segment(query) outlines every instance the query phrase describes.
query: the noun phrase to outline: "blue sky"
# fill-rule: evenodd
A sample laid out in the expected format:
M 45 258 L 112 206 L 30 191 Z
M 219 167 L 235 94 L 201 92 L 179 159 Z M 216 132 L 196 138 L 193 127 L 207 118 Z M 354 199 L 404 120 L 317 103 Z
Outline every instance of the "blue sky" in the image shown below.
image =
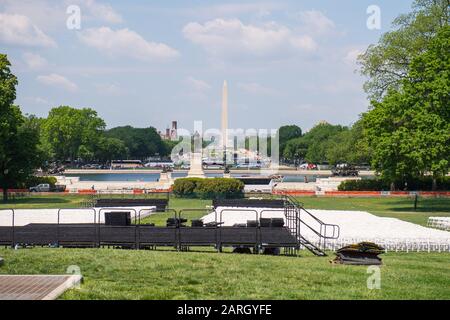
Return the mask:
M 124 1 L 82 0 L 0 0 L 0 52 L 8 54 L 19 81 L 17 102 L 26 113 L 45 116 L 52 107 L 63 105 L 94 108 L 110 127 L 129 124 L 139 127 L 153 126 L 163 131 L 172 120 L 178 120 L 181 127 L 192 129 L 194 120 L 202 120 L 205 127 L 218 127 L 220 123 L 221 87 L 224 79 L 228 81 L 230 96 L 230 128 L 276 128 L 284 124 L 296 124 L 307 130 L 322 119 L 334 124 L 349 125 L 358 119 L 358 115 L 367 109 L 368 103 L 362 88 L 364 79 L 356 73 L 355 57 L 388 30 L 395 17 L 410 10 L 411 1 L 359 0 L 329 1 L 155 1 L 133 0 Z M 67 9 L 71 5 L 77 5 L 81 10 L 81 30 L 70 30 L 66 27 Z M 381 30 L 369 30 L 366 26 L 368 15 L 366 11 L 369 5 L 378 5 L 381 10 Z

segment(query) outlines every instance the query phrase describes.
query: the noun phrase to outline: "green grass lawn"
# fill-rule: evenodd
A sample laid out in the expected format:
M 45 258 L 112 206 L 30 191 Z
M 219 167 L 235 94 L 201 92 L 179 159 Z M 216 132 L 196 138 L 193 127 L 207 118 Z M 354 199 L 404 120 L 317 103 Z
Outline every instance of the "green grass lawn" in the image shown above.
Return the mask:
M 409 254 L 391 253 L 384 255 L 384 265 L 381 269 L 381 290 L 368 290 L 367 285 L 367 267 L 331 265 L 328 258 L 318 258 L 304 252 L 300 258 L 208 253 L 185 253 L 169 251 L 136 251 L 97 249 L 26 249 L 17 251 L 0 249 L 0 255 L 5 258 L 5 265 L 0 268 L 0 274 L 64 274 L 69 266 L 74 265 L 79 266 L 85 281 L 81 288 L 68 291 L 61 299 L 314 299 L 450 299 L 450 254 L 407 253 Z
M 450 253 L 390 253 L 383 255 L 384 265 L 381 269 L 381 290 L 368 290 L 366 284 L 368 276 L 366 267 L 330 265 L 329 260 L 333 257 L 319 258 L 302 251 L 300 257 L 277 257 L 258 255 L 235 255 L 227 253 L 205 252 L 143 251 L 96 249 L 47 249 L 36 248 L 16 250 L 0 249 L 0 254 L 5 260 L 4 266 L 0 267 L 0 274 L 64 274 L 70 265 L 79 265 L 85 281 L 81 288 L 69 291 L 61 298 L 66 299 L 450 299 Z M 297 198 L 310 209 L 355 210 L 367 211 L 380 216 L 393 217 L 424 225 L 429 216 L 450 216 L 450 199 L 420 198 L 418 210 L 413 212 L 413 200 L 406 198 Z M 17 199 L 7 204 L 1 204 L 0 208 L 72 208 L 79 207 L 88 200 L 90 196 L 76 196 L 66 195 Z M 169 206 L 177 211 L 185 208 L 198 209 L 183 213 L 190 220 L 202 216 L 210 201 L 172 198 Z M 171 212 L 150 217 L 142 222 L 164 225 Z

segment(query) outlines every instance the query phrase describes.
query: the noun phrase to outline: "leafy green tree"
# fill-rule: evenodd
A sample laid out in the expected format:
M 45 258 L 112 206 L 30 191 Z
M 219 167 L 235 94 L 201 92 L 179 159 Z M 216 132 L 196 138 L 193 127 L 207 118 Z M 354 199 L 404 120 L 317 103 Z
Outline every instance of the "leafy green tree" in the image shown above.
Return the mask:
M 344 128 L 341 132 L 330 138 L 326 144 L 326 150 L 325 152 L 328 163 L 335 165 L 341 163 L 348 163 L 356 165 L 359 164 L 370 164 L 370 150 L 365 135 L 362 121 L 360 120 L 350 128 Z
M 55 159 L 64 160 L 68 159 L 72 161 L 78 158 L 92 159 L 98 146 L 100 139 L 105 128 L 105 123 L 102 119 L 98 117 L 97 112 L 89 108 L 77 109 L 67 106 L 61 106 L 50 111 L 48 117 L 43 121 L 41 130 L 43 143 L 51 152 Z
M 450 150 L 450 50 L 450 26 L 442 28 L 432 40 L 424 52 L 414 58 L 409 68 L 408 77 L 403 80 L 400 89 L 396 90 L 391 89 L 381 102 L 373 101 L 371 110 L 363 116 L 364 125 L 367 131 L 368 141 L 373 153 L 373 166 L 387 179 L 393 182 L 400 180 L 405 181 L 431 173 L 435 179 L 445 175 L 449 172 Z
M 449 24 L 450 12 L 449 14 L 450 0 L 414 0 L 412 13 L 401 15 L 393 21 L 393 30 L 383 35 L 378 43 L 370 46 L 364 54 L 360 56 L 359 62 L 361 66 L 361 73 L 369 78 L 365 85 L 365 90 L 373 99 L 380 100 L 387 92 L 389 88 L 398 90 L 402 84 L 404 79 L 408 79 L 408 70 L 413 57 L 425 51 L 433 36 L 443 27 Z
M 286 144 L 286 145 L 282 154 L 285 159 L 293 161 L 296 160 L 300 160 L 305 158 L 308 151 L 308 143 L 302 138 L 297 138 L 295 139 L 289 140 Z
M 179 143 L 179 141 L 165 140 L 163 140 L 164 151 L 160 154 L 163 156 L 170 156 L 173 148 Z M 206 148 L 207 147 L 209 143 L 206 141 L 204 141 L 204 146 L 202 147 Z
M 288 126 L 283 126 L 279 128 L 278 132 L 279 140 L 279 146 L 280 150 L 279 151 L 280 155 L 283 155 L 288 141 L 298 138 L 302 137 L 302 129 L 299 127 L 295 125 L 286 125 Z
M 166 147 L 156 129 L 152 127 L 146 128 L 134 128 L 130 126 L 125 126 L 123 127 L 117 127 L 109 130 L 105 133 L 109 137 L 122 140 L 129 151 L 129 156 L 134 159 L 144 159 L 157 154 L 162 155 L 166 153 Z
M 303 137 L 308 146 L 308 151 L 305 158 L 308 162 L 315 163 L 323 163 L 328 161 L 327 156 L 328 141 L 332 138 L 341 133 L 343 131 L 348 129 L 340 125 L 333 125 L 326 123 L 322 123 L 317 125 L 312 129 Z
M 0 54 L 0 186 L 3 190 L 3 199 L 6 203 L 8 199 L 8 189 L 17 186 L 28 179 L 35 169 L 39 166 L 41 158 L 39 150 L 37 146 L 39 141 L 39 133 L 37 123 L 33 118 L 25 118 L 22 114 L 19 107 L 13 105 L 16 95 L 17 78 L 10 72 L 10 64 L 6 55 Z
M 320 123 L 300 138 L 296 138 L 288 141 L 284 150 L 283 155 L 286 159 L 293 160 L 306 160 L 312 163 L 322 163 L 328 161 L 327 153 L 331 143 L 334 139 L 344 131 L 348 131 L 348 128 L 338 125 L 333 125 L 326 123 Z
M 124 142 L 119 139 L 106 137 L 102 137 L 100 141 L 95 155 L 96 159 L 102 161 L 100 162 L 105 162 L 115 160 L 128 159 L 128 150 Z

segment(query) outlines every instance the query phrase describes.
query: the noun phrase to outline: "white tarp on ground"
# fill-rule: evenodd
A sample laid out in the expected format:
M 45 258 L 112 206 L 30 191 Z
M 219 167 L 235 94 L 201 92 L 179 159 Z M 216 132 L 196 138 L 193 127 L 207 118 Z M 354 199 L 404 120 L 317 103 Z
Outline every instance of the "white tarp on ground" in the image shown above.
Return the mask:
M 131 214 L 131 218 L 134 219 L 140 215 L 141 218 L 147 217 L 156 211 L 156 206 L 148 206 L 144 207 L 120 207 L 112 209 L 111 208 L 71 209 L 60 209 L 59 220 L 61 224 L 84 224 L 98 222 L 100 216 L 100 223 L 104 223 L 105 212 L 109 212 L 120 211 L 124 212 L 129 211 Z M 14 226 L 22 226 L 34 223 L 37 224 L 47 224 L 58 223 L 58 209 L 16 209 L 14 212 Z M 0 226 L 12 226 L 12 212 L 9 210 L 0 210 Z
M 340 236 L 338 240 L 326 240 L 327 247 L 331 249 L 336 249 L 342 246 L 363 241 L 368 241 L 375 242 L 386 247 L 389 250 L 398 250 L 407 251 L 411 250 L 430 251 L 450 251 L 450 232 L 438 230 L 421 226 L 394 218 L 385 218 L 376 216 L 367 212 L 355 211 L 309 210 L 309 212 L 325 223 L 338 225 L 340 228 Z M 220 220 L 220 213 L 222 210 L 222 222 L 224 222 L 224 226 L 230 226 L 245 223 L 249 220 L 257 220 L 255 211 L 264 218 L 284 218 L 284 210 L 280 210 L 257 208 L 231 208 L 219 207 L 216 209 L 217 215 L 217 220 Z M 301 224 L 301 235 L 314 243 L 318 243 L 319 237 L 305 226 Z M 301 219 L 316 230 L 320 230 L 320 225 L 312 218 L 302 210 L 301 215 Z M 215 221 L 216 214 L 214 212 L 202 218 L 205 223 Z M 332 232 L 330 227 L 327 232 L 330 236 Z

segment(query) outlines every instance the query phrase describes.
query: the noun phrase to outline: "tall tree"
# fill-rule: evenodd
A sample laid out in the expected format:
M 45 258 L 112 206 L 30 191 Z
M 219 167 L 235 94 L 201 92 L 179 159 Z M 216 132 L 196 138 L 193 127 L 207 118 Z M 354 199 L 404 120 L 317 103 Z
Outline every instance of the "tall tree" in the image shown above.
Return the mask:
M 98 116 L 96 111 L 88 108 L 81 109 L 77 109 L 67 106 L 62 106 L 57 108 L 53 108 L 49 113 L 48 117 L 43 121 L 42 128 L 42 136 L 44 141 L 44 145 L 48 146 L 52 152 L 55 159 L 64 160 L 69 160 L 73 161 L 79 157 L 91 159 L 94 155 L 103 132 L 105 128 L 105 122 Z
M 289 141 L 294 139 L 299 138 L 302 136 L 302 129 L 296 125 L 287 125 L 279 128 L 278 132 L 279 138 L 279 154 L 282 155 L 284 154 L 284 151 L 288 142 Z
M 408 77 L 408 69 L 413 57 L 425 51 L 431 40 L 441 28 L 449 24 L 450 12 L 450 0 L 414 0 L 413 9 L 411 13 L 400 15 L 393 23 L 393 31 L 385 33 L 377 44 L 369 46 L 367 50 L 359 59 L 362 74 L 368 77 L 368 81 L 365 84 L 365 89 L 371 98 L 380 101 L 383 96 L 387 93 L 389 89 L 398 89 L 403 84 L 402 80 Z
M 287 142 L 286 146 L 283 153 L 284 157 L 291 160 L 306 160 L 313 163 L 322 163 L 328 161 L 327 155 L 327 151 L 330 145 L 330 141 L 349 128 L 338 125 L 333 125 L 326 123 L 319 123 L 302 137 L 293 139 Z
M 135 159 L 144 159 L 156 154 L 163 155 L 166 153 L 166 147 L 156 129 L 152 127 L 146 128 L 134 128 L 130 126 L 125 126 L 123 127 L 117 127 L 109 130 L 105 133 L 108 137 L 122 140 L 129 151 L 129 156 Z
M 315 163 L 323 163 L 328 161 L 327 156 L 328 141 L 332 138 L 339 134 L 343 131 L 348 129 L 340 125 L 333 125 L 326 123 L 322 123 L 317 125 L 313 128 L 303 137 L 305 141 L 308 145 L 308 151 L 305 158 L 308 162 Z
M 17 186 L 28 178 L 39 165 L 40 159 L 40 153 L 37 146 L 39 139 L 38 127 L 32 118 L 25 118 L 22 114 L 19 107 L 13 105 L 16 95 L 17 78 L 11 73 L 10 64 L 6 55 L 0 54 L 0 186 L 3 190 L 3 200 L 8 201 L 8 189 Z
M 369 164 L 371 157 L 370 151 L 364 129 L 362 120 L 358 120 L 350 129 L 345 128 L 339 133 L 331 137 L 326 144 L 326 157 L 328 162 L 334 165 L 340 163 L 348 163 L 356 165 L 359 164 Z
M 447 174 L 449 170 L 450 154 L 450 45 L 450 26 L 442 28 L 432 40 L 424 52 L 414 58 L 409 68 L 408 77 L 403 80 L 400 89 L 396 90 L 391 89 L 381 102 L 373 101 L 371 110 L 364 115 L 363 119 L 369 141 L 370 146 L 373 151 L 373 166 L 391 181 L 405 180 L 422 176 L 431 172 L 436 179 Z
M 119 139 L 106 137 L 102 137 L 100 141 L 99 140 L 99 145 L 96 151 L 95 156 L 96 159 L 105 162 L 115 160 L 127 159 L 128 155 L 128 149 L 123 141 Z

